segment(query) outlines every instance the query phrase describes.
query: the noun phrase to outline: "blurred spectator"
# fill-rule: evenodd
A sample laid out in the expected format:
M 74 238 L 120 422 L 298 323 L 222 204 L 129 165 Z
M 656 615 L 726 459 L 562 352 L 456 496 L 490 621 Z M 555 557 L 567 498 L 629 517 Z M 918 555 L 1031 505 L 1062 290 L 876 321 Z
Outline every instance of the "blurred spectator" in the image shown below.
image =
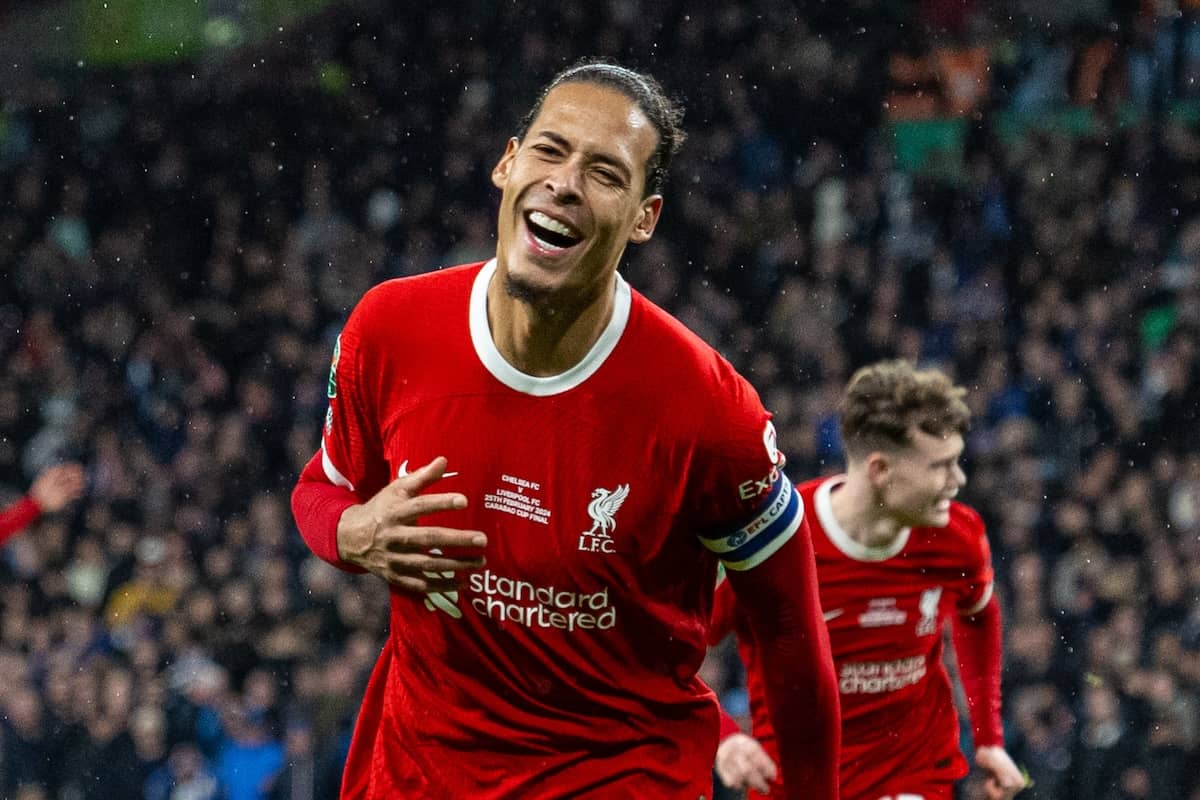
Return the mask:
M 54 513 L 64 508 L 82 494 L 84 487 L 84 476 L 81 464 L 69 463 L 46 468 L 33 482 L 27 495 L 5 507 L 0 508 L 0 544 L 29 525 L 43 513 Z

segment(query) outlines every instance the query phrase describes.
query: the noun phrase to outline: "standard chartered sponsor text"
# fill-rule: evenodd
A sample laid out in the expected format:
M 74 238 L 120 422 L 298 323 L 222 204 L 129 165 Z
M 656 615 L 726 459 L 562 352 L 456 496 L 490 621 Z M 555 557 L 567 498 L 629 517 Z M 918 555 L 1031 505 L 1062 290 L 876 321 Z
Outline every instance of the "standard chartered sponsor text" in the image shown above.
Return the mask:
M 898 690 L 919 682 L 926 674 L 925 656 L 913 656 L 893 661 L 879 662 L 853 662 L 842 664 L 839 673 L 839 689 L 842 694 L 873 694 Z
M 611 607 L 607 587 L 593 593 L 586 593 L 560 589 L 553 586 L 537 586 L 533 583 L 496 575 L 490 570 L 470 574 L 470 589 L 475 596 L 470 601 L 472 607 L 477 613 L 501 621 L 511 622 L 535 628 L 549 628 L 569 631 L 580 630 L 608 630 L 616 625 L 616 609 Z

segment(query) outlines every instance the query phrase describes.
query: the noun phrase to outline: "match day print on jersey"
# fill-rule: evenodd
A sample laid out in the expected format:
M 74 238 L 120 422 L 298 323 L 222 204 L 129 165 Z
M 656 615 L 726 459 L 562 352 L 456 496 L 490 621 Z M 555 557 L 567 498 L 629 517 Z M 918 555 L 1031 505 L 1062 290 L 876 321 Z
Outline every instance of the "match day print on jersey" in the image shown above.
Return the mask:
M 484 508 L 504 513 L 542 525 L 549 525 L 552 511 L 544 505 L 540 495 L 542 488 L 539 482 L 507 474 L 501 474 L 501 486 L 484 496 Z

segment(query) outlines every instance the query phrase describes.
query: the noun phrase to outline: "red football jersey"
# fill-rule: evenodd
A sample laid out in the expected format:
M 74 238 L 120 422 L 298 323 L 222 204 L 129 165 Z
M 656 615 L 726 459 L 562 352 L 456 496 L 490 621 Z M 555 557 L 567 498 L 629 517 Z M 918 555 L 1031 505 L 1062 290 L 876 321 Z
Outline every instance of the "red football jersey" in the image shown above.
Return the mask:
M 801 526 L 804 505 L 782 471 L 769 418 L 754 390 L 717 353 L 617 277 L 614 318 L 581 364 L 550 379 L 524 375 L 503 360 L 489 335 L 485 292 L 496 267 L 490 262 L 386 282 L 367 293 L 343 329 L 334 358 L 322 455 L 326 479 L 367 499 L 398 475 L 445 455 L 448 472 L 431 490 L 464 492 L 470 507 L 425 518 L 422 522 L 488 533 L 487 566 L 465 577 L 458 591 L 418 596 L 393 591 L 389 637 L 369 683 L 348 759 L 343 798 L 533 798 L 569 796 L 694 798 L 711 796 L 711 768 L 718 730 L 715 699 L 695 675 L 704 656 L 718 557 L 730 569 L 751 569 L 777 551 Z
M 943 663 L 943 623 L 953 615 L 979 613 L 991 600 L 993 575 L 989 548 L 982 520 L 972 508 L 954 501 L 946 528 L 906 528 L 890 546 L 872 549 L 853 540 L 835 520 L 829 496 L 845 479 L 839 476 L 809 481 L 797 487 L 806 507 L 816 556 L 820 596 L 838 676 L 842 714 L 841 792 L 844 800 L 872 800 L 910 787 L 950 782 L 966 774 L 968 768 L 958 745 L 959 730 L 949 679 Z M 752 707 L 754 734 L 775 755 L 773 735 L 763 698 L 760 659 L 744 618 L 736 622 Z M 718 591 L 731 591 L 724 583 Z M 721 605 L 732 599 L 723 595 Z

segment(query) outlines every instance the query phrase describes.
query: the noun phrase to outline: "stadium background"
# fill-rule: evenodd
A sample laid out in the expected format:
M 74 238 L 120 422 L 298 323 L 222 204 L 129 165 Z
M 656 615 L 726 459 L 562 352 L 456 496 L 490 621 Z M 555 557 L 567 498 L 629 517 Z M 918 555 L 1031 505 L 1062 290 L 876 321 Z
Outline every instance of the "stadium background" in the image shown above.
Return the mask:
M 851 369 L 877 357 L 904 356 L 941 366 L 970 388 L 976 424 L 968 439 L 966 497 L 988 520 L 1006 621 L 1004 676 L 1007 746 L 1036 782 L 1023 797 L 1070 800 L 1200 799 L 1200 143 L 1200 6 L 1186 0 L 796 2 L 757 0 L 715 6 L 682 2 L 388 4 L 310 0 L 167 2 L 39 2 L 0 6 L 0 499 L 16 496 L 42 466 L 68 456 L 87 464 L 90 490 L 75 512 L 42 521 L 0 553 L 0 796 L 24 800 L 93 798 L 195 798 L 332 798 L 357 700 L 386 625 L 386 594 L 376 582 L 345 576 L 307 556 L 286 508 L 289 486 L 318 441 L 331 343 L 350 306 L 373 281 L 488 256 L 496 198 L 487 175 L 517 119 L 552 72 L 583 54 L 611 55 L 652 71 L 687 102 L 690 139 L 676 164 L 658 235 L 627 254 L 626 277 L 723 352 L 762 392 L 796 479 L 838 468 L 833 402 Z M 730 647 L 715 650 L 704 671 L 732 711 L 745 705 Z

